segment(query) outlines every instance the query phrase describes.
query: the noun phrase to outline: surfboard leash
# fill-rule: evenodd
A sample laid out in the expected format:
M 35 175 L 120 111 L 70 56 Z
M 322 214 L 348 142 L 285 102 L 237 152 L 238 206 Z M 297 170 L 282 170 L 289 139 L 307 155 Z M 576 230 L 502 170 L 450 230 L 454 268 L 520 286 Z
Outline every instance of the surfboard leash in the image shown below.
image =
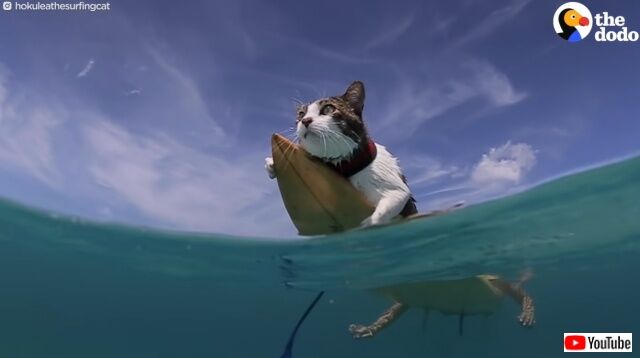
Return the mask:
M 326 291 L 320 291 L 312 302 L 307 308 L 303 314 L 298 321 L 292 332 L 286 345 L 283 353 L 280 358 L 292 358 L 292 350 L 295 338 L 296 335 L 300 327 L 310 313 L 316 305 L 325 292 Z

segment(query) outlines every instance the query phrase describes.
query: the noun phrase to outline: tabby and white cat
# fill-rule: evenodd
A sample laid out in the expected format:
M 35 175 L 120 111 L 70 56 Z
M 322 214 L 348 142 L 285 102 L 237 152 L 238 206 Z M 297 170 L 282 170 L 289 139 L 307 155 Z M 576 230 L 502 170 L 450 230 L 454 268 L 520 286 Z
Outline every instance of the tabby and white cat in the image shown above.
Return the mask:
M 387 151 L 385 147 L 373 142 L 369 137 L 362 116 L 365 97 L 364 83 L 356 81 L 351 84 L 343 95 L 320 99 L 298 108 L 296 131 L 300 144 L 307 152 L 323 161 L 337 172 L 347 178 L 375 207 L 374 213 L 361 224 L 366 226 L 386 223 L 399 216 L 405 217 L 417 213 L 415 202 L 396 158 Z M 270 178 L 275 178 L 277 174 L 274 170 L 272 158 L 266 158 L 266 169 Z

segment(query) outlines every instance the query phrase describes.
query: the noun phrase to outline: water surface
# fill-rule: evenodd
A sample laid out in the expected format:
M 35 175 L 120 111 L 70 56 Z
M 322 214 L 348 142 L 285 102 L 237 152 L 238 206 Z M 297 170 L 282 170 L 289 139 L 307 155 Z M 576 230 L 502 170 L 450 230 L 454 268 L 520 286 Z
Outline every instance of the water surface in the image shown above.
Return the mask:
M 288 240 L 170 232 L 95 223 L 39 211 L 6 201 L 0 201 L 0 357 L 279 357 L 289 332 L 317 291 L 328 291 L 302 328 L 294 350 L 294 357 L 549 357 L 562 356 L 562 332 L 639 332 L 640 314 L 640 158 L 635 158 L 565 177 L 515 195 L 460 210 L 450 215 L 379 229 L 316 238 Z M 458 278 L 490 272 L 513 280 L 526 268 L 536 274 L 526 287 L 537 303 L 537 327 L 521 329 L 516 322 L 517 305 L 508 301 L 491 317 L 467 317 L 463 337 L 458 336 L 457 319 L 432 313 L 424 330 L 421 310 L 411 310 L 394 325 L 369 341 L 354 341 L 346 331 L 349 323 L 371 321 L 391 303 L 370 293 L 368 289 L 399 282 Z

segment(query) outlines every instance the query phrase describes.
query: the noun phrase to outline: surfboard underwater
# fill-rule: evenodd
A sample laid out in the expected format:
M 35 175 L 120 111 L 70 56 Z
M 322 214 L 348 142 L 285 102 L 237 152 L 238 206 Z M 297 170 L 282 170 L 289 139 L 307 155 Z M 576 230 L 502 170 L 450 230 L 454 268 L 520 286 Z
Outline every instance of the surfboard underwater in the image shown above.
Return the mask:
M 479 275 L 472 277 L 452 280 L 432 281 L 400 284 L 384 287 L 374 290 L 378 294 L 389 298 L 396 302 L 400 302 L 412 307 L 438 311 L 444 314 L 480 314 L 489 315 L 495 312 L 501 304 L 503 294 L 491 281 L 499 277 L 492 275 Z
M 321 235 L 339 232 L 359 227 L 361 222 L 373 212 L 374 208 L 350 182 L 310 155 L 305 150 L 281 135 L 275 134 L 271 138 L 273 160 L 280 192 L 286 209 L 293 223 L 301 235 Z M 376 289 L 376 293 L 391 299 L 428 310 L 437 310 L 447 314 L 478 313 L 491 314 L 498 307 L 502 295 L 484 277 L 490 277 L 483 275 L 459 280 L 402 284 Z M 300 326 L 325 291 L 321 291 L 302 316 L 291 335 L 282 357 L 291 357 L 294 339 Z M 445 210 L 416 215 L 407 219 L 424 218 L 449 212 Z M 407 220 L 393 222 L 392 224 L 399 224 Z

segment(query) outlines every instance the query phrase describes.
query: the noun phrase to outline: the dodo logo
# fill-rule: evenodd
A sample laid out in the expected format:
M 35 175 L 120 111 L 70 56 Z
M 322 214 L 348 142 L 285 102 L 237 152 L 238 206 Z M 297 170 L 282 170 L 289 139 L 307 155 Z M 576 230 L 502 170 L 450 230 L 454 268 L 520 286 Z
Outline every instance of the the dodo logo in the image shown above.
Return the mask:
M 582 4 L 577 2 L 569 2 L 560 6 L 555 12 L 553 22 L 554 28 L 557 34 L 562 38 L 570 42 L 576 42 L 585 38 L 591 31 L 593 24 L 592 14 L 588 8 Z

